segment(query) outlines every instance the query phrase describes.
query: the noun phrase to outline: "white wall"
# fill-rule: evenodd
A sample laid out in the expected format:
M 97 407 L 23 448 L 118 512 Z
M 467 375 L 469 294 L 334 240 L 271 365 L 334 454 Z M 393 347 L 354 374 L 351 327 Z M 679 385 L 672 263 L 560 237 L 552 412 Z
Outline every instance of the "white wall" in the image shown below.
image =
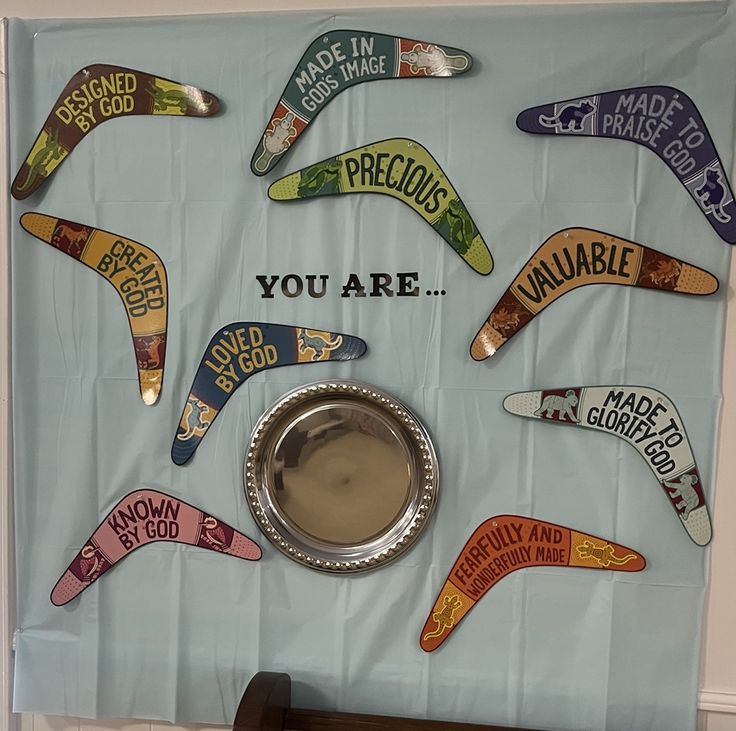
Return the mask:
M 736 473 L 736 386 L 736 304 L 732 284 L 728 288 L 728 316 L 723 389 L 724 397 L 715 498 L 712 502 L 715 538 L 711 548 L 711 570 L 699 707 L 699 731 L 736 731 L 736 630 L 733 620 L 736 603 L 736 492 L 728 477 Z M 523 4 L 558 2 L 579 3 L 604 0 L 440 0 L 214 0 L 206 4 L 199 0 L 35 0 L 0 0 L 0 17 L 104 17 L 304 9 L 412 6 Z M 0 471 L 0 651 L 0 731 L 31 731 L 170 731 L 174 729 L 205 729 L 209 727 L 178 727 L 158 723 L 121 721 L 89 722 L 79 719 L 32 715 L 16 717 L 9 713 L 11 676 L 10 629 L 13 625 L 12 600 L 7 591 L 12 582 L 10 507 L 6 468 Z M 7 334 L 8 330 L 7 275 L 8 182 L 10 174 L 7 158 L 7 139 L 4 115 L 0 122 L 0 163 L 5 170 L 0 180 L 0 286 L 0 352 L 0 411 L 0 464 L 7 465 L 8 453 L 7 415 L 8 405 L 7 363 L 8 359 Z M 5 51 L 0 43 L 0 108 L 5 109 Z M 731 268 L 730 283 L 736 282 L 736 257 Z M 650 0 L 618 0 L 625 2 L 641 2 Z

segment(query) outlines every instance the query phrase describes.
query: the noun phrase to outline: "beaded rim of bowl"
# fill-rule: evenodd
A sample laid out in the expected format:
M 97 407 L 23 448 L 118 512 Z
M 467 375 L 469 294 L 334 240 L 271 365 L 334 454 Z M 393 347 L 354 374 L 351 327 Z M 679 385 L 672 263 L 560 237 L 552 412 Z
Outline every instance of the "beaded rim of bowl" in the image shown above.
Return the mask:
M 402 402 L 373 386 L 355 381 L 334 379 L 309 384 L 290 391 L 269 408 L 256 423 L 250 438 L 244 464 L 244 483 L 246 500 L 257 525 L 271 543 L 290 559 L 311 568 L 332 573 L 354 573 L 372 570 L 393 561 L 412 546 L 426 526 L 436 504 L 439 485 L 439 468 L 434 448 L 426 428 Z M 331 396 L 352 398 L 376 407 L 395 420 L 401 428 L 419 468 L 414 475 L 409 502 L 412 509 L 410 516 L 402 515 L 384 530 L 377 540 L 374 536 L 367 543 L 350 546 L 349 551 L 353 558 L 345 559 L 338 548 L 328 548 L 326 544 L 304 545 L 304 540 L 296 540 L 275 517 L 271 501 L 265 499 L 264 492 L 267 488 L 259 482 L 262 469 L 263 454 L 273 427 L 286 413 L 302 403 Z M 386 535 L 403 519 L 406 524 L 399 537 L 386 541 Z

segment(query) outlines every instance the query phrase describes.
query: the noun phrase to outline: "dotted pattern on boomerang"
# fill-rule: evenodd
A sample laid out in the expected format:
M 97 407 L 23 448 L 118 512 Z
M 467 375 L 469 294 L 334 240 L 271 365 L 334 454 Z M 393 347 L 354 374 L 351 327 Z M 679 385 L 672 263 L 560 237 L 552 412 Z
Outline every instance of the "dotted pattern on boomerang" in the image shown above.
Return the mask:
M 110 569 L 140 547 L 156 542 L 174 542 L 195 546 L 254 562 L 261 558 L 261 549 L 256 543 L 224 522 L 185 502 L 163 492 L 143 488 L 126 495 L 108 514 L 89 538 L 52 590 L 51 603 L 57 606 L 65 605 L 85 590 Z
M 172 462 L 181 466 L 191 458 L 217 416 L 231 396 L 247 379 L 261 371 L 277 367 L 335 360 L 340 361 L 356 359 L 365 354 L 367 347 L 363 340 L 354 336 L 294 326 L 255 322 L 235 322 L 215 333 L 204 352 L 183 410 L 171 450 Z
M 707 545 L 712 537 L 711 523 L 700 474 L 681 418 L 674 404 L 664 393 L 651 388 L 624 385 L 558 388 L 549 390 L 521 392 L 509 395 L 504 401 L 504 409 L 512 414 L 602 431 L 618 437 L 629 443 L 642 455 L 666 494 L 672 507 L 693 542 L 701 546 Z
M 103 64 L 93 64 L 77 72 L 64 88 L 20 168 L 11 186 L 11 193 L 17 199 L 24 199 L 41 187 L 84 137 L 102 123 L 114 118 L 135 115 L 153 115 L 206 117 L 216 114 L 220 106 L 219 100 L 212 94 L 199 88 L 127 68 Z
M 520 130 L 534 134 L 602 137 L 629 141 L 643 146 L 655 153 L 667 166 L 687 190 L 717 234 L 726 242 L 736 245 L 736 202 L 722 162 L 700 112 L 690 97 L 681 90 L 667 86 L 642 86 L 561 101 L 524 110 L 518 115 L 516 123 Z
M 522 269 L 488 316 L 471 343 L 470 354 L 474 360 L 480 361 L 490 357 L 539 313 L 561 296 L 579 287 L 596 284 L 615 284 L 694 295 L 709 295 L 718 291 L 719 281 L 709 272 L 651 248 L 595 230 L 583 228 L 568 228 L 554 234 L 545 241 Z
M 125 307 L 136 357 L 141 398 L 147 406 L 157 403 L 162 388 L 167 337 L 168 293 L 166 269 L 157 253 L 143 244 L 93 227 L 38 213 L 25 213 L 20 220 L 21 226 L 31 235 L 79 261 L 95 271 L 115 288 Z
M 434 603 L 420 634 L 420 647 L 426 652 L 432 652 L 445 642 L 469 612 L 500 580 L 517 570 L 539 566 L 564 566 L 628 572 L 642 571 L 647 563 L 642 555 L 624 546 L 556 524 L 517 515 L 499 515 L 484 521 L 473 533 L 461 551 Z
M 307 49 L 294 70 L 272 114 L 251 160 L 251 171 L 258 176 L 266 175 L 280 162 L 315 117 L 342 91 L 361 83 L 383 79 L 400 78 L 453 77 L 467 72 L 472 66 L 472 57 L 463 50 L 437 44 L 364 31 L 333 30 L 315 39 Z
M 274 182 L 268 190 L 269 199 L 276 201 L 291 201 L 329 195 L 375 193 L 391 196 L 412 208 L 434 229 L 473 270 L 485 276 L 493 270 L 493 259 L 487 246 L 464 204 L 435 159 L 420 143 L 406 138 L 392 138 L 354 149 L 312 165 Z

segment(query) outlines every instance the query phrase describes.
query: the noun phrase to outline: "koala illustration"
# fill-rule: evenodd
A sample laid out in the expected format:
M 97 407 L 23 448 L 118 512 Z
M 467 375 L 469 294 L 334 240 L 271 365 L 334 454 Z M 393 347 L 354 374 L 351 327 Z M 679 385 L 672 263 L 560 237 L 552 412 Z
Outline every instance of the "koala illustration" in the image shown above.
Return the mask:
M 558 114 L 551 117 L 540 115 L 539 122 L 542 126 L 553 128 L 558 132 L 574 130 L 575 131 L 583 131 L 583 121 L 597 109 L 593 104 L 586 100 L 576 104 L 571 104 L 563 108 Z
M 672 499 L 680 498 L 680 501 L 675 503 L 675 507 L 679 510 L 682 509 L 681 515 L 683 520 L 687 520 L 691 511 L 698 507 L 700 499 L 693 486 L 699 482 L 698 475 L 684 474 L 677 480 L 670 481 L 664 480 L 663 483 L 666 487 Z
M 544 398 L 540 407 L 534 413 L 535 416 L 552 419 L 558 411 L 560 421 L 565 421 L 566 415 L 571 422 L 577 422 L 578 420 L 574 413 L 574 409 L 578 404 L 578 398 L 573 389 L 568 389 L 564 397 L 557 395 L 549 395 Z

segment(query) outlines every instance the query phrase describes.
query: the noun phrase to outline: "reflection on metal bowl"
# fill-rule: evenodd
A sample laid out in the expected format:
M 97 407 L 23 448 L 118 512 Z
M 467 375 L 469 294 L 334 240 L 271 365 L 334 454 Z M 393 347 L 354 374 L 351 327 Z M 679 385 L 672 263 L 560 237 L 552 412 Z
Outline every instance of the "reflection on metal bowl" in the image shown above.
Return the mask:
M 376 568 L 396 558 L 415 542 L 428 520 L 436 501 L 438 486 L 438 466 L 432 443 L 424 427 L 402 402 L 369 385 L 351 381 L 332 380 L 307 385 L 285 395 L 263 415 L 253 430 L 245 461 L 245 493 L 251 512 L 267 538 L 287 556 L 314 569 L 339 573 L 360 572 Z

